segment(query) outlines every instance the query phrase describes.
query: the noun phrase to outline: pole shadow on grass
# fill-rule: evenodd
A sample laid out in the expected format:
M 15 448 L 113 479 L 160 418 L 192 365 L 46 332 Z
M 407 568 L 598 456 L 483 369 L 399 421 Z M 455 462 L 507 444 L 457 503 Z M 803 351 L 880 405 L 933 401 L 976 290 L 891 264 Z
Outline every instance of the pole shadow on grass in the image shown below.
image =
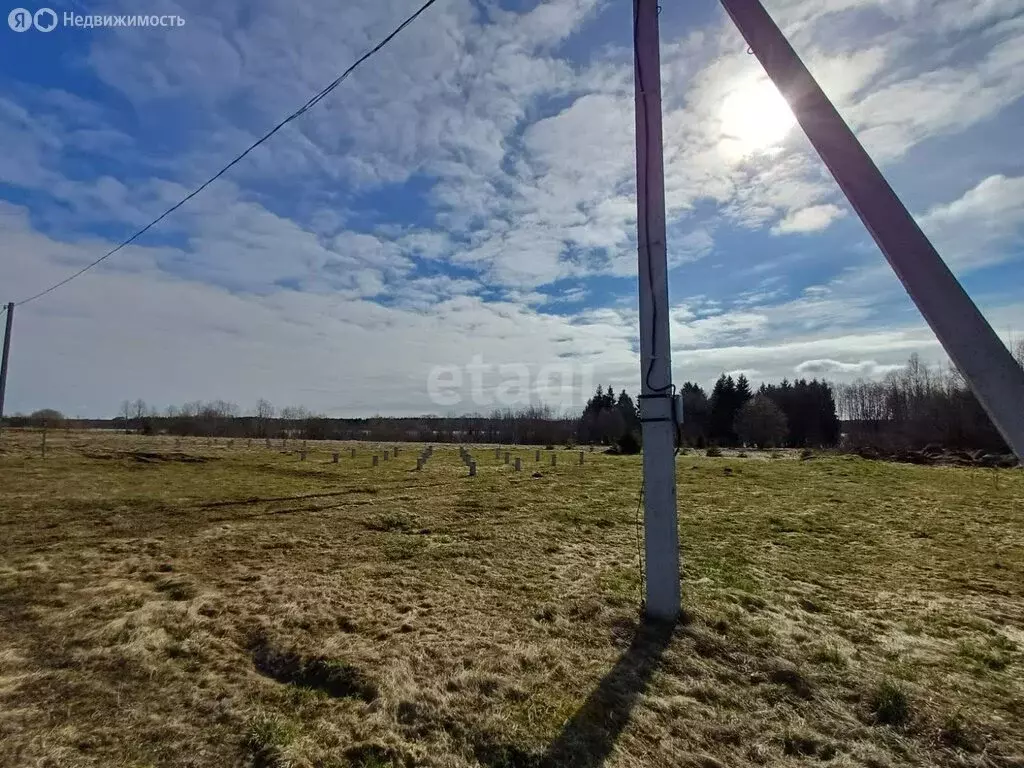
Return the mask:
M 647 622 L 639 627 L 630 646 L 601 681 L 587 700 L 566 724 L 559 735 L 550 745 L 541 760 L 542 766 L 576 768 L 599 768 L 611 754 L 640 696 L 646 689 L 674 632 L 675 624 Z

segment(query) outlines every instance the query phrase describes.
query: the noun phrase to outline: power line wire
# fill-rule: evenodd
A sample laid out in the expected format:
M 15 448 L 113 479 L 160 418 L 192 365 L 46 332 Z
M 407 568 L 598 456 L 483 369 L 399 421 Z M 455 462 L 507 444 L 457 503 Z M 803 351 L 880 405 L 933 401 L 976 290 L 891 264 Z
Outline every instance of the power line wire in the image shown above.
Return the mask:
M 73 274 L 38 293 L 15 304 L 20 306 L 36 300 L 72 281 L 123 249 L 194 197 L 223 175 L 252 151 L 270 138 L 286 125 L 296 119 L 315 106 L 338 87 L 355 69 L 382 49 L 438 0 L 427 0 L 424 4 L 384 38 L 373 48 L 358 59 L 347 69 L 327 86 L 307 101 L 304 105 L 281 121 L 201 185 L 118 245 Z

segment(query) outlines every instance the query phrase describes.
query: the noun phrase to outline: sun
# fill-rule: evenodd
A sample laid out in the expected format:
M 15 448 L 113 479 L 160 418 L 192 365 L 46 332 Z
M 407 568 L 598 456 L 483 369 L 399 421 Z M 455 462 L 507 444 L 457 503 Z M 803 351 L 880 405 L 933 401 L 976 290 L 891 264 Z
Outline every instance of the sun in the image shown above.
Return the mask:
M 723 100 L 719 115 L 722 133 L 721 144 L 723 150 L 729 154 L 744 158 L 755 154 L 768 152 L 778 147 L 797 122 L 787 102 L 771 82 L 763 75 L 748 78 L 736 84 Z

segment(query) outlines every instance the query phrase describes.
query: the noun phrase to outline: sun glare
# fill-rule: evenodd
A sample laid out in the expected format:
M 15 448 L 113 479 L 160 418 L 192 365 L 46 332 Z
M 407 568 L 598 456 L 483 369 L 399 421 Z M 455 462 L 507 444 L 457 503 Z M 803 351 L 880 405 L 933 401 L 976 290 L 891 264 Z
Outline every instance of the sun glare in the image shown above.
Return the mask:
M 780 144 L 797 122 L 785 99 L 767 78 L 758 77 L 746 80 L 730 91 L 723 101 L 720 112 L 722 131 L 722 147 L 729 153 L 743 157 L 772 150 Z

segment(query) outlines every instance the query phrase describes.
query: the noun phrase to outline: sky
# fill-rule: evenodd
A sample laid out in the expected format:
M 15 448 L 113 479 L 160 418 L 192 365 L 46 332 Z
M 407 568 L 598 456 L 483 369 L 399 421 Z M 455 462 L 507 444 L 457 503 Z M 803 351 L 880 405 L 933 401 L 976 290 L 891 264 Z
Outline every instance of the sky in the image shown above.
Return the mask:
M 337 416 L 467 413 L 540 401 L 562 410 L 579 408 L 597 384 L 638 390 L 635 171 L 631 2 L 624 0 L 441 0 L 329 96 L 144 236 L 80 278 L 16 311 L 6 412 L 54 407 L 71 416 L 114 416 L 125 398 L 162 406 L 222 398 L 250 410 L 259 398 Z M 94 260 L 170 206 L 333 79 L 414 10 L 419 0 L 132 0 L 62 0 L 53 10 L 81 14 L 176 14 L 183 26 L 0 31 L 0 300 L 18 302 Z M 916 352 L 929 364 L 944 364 L 944 353 L 716 0 L 665 1 L 661 15 L 669 281 L 674 379 L 709 385 L 722 373 L 744 373 L 754 382 L 817 376 L 839 382 L 884 376 Z M 971 295 L 1004 339 L 1024 332 L 1024 99 L 1024 0 L 768 0 L 765 5 Z

